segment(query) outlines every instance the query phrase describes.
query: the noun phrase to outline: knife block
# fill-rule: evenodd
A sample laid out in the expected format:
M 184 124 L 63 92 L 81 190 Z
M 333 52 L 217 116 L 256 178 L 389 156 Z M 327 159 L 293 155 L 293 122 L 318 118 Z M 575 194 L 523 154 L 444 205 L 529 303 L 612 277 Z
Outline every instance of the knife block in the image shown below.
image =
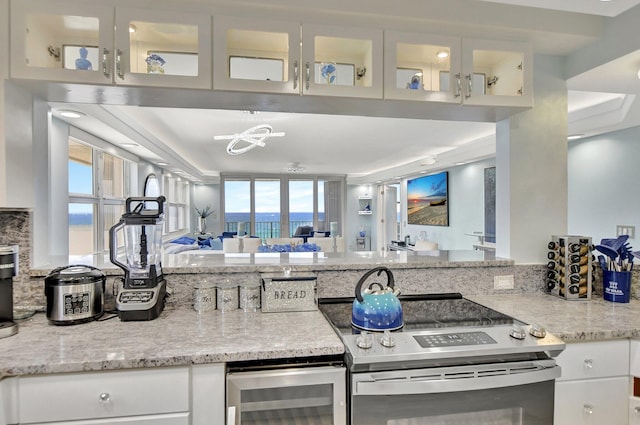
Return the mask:
M 593 268 L 593 259 L 591 238 L 582 236 L 564 236 L 554 235 L 548 245 L 547 281 L 547 288 L 548 292 L 566 300 L 590 300 L 592 292 Z

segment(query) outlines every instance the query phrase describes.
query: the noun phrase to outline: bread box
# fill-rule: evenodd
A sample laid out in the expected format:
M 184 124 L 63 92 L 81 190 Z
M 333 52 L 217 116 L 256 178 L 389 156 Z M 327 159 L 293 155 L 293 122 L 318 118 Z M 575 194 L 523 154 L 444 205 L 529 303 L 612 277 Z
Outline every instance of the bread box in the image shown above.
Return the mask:
M 290 272 L 288 273 L 261 273 L 262 301 L 262 312 L 280 312 L 303 311 L 317 310 L 317 299 L 316 294 L 317 276 L 315 273 L 303 272 Z

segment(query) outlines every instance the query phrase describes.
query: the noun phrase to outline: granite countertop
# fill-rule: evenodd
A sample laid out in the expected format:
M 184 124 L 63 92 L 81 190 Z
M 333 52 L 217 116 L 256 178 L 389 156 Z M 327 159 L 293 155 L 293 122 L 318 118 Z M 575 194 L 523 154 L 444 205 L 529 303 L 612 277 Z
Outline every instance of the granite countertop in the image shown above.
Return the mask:
M 545 327 L 547 331 L 562 339 L 567 343 L 574 342 L 639 337 L 640 333 L 640 301 L 632 299 L 630 303 L 614 303 L 597 296 L 588 301 L 567 301 L 551 295 L 541 293 L 537 294 L 507 295 L 501 296 L 474 295 L 467 298 L 516 318 L 529 324 L 536 323 Z
M 156 320 L 141 322 L 121 322 L 118 318 L 69 326 L 57 326 L 49 324 L 43 312 L 19 323 L 19 334 L 0 340 L 0 377 L 21 375 L 196 364 L 252 360 L 339 355 L 344 353 L 344 346 L 320 311 L 277 313 L 245 312 L 238 310 L 223 313 L 218 311 L 200 314 L 189 308 L 166 309 Z M 636 337 L 640 335 L 640 301 L 634 300 L 627 304 L 612 303 L 596 297 L 590 301 L 566 301 L 547 294 L 521 294 L 517 295 L 472 295 L 467 298 L 529 323 L 538 323 L 566 342 L 573 342 Z
M 118 318 L 67 326 L 56 326 L 49 323 L 44 313 L 38 313 L 30 319 L 19 321 L 19 334 L 0 340 L 0 377 L 19 375 L 71 372 L 147 367 L 184 365 L 251 360 L 338 355 L 344 353 L 344 348 L 339 338 L 320 311 L 277 313 L 245 312 L 236 310 L 223 313 L 218 310 L 200 314 L 191 309 L 165 309 L 159 318 L 151 321 L 137 322 L 122 322 Z
M 374 266 L 387 265 L 397 269 L 408 268 L 495 267 L 514 266 L 515 260 L 496 257 L 495 253 L 486 251 L 462 250 L 417 251 L 413 252 L 401 251 L 387 251 L 383 252 L 363 251 L 338 253 L 316 252 L 274 253 L 223 253 L 219 251 L 203 250 L 195 250 L 172 254 L 164 254 L 162 262 L 164 274 L 171 274 L 243 272 L 270 272 L 281 271 L 283 266 L 293 266 L 302 271 L 325 270 L 335 270 L 339 271 L 368 269 Z M 53 268 L 70 264 L 85 264 L 97 267 L 108 275 L 121 274 L 122 270 L 112 264 L 106 255 L 75 259 L 66 257 L 52 258 L 53 264 L 33 268 L 29 275 L 33 277 L 46 276 Z

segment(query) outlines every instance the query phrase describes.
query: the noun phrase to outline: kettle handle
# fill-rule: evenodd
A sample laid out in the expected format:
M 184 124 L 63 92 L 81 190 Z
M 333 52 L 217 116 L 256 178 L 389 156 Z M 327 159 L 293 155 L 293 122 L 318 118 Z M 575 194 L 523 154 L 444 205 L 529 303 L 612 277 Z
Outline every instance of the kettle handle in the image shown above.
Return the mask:
M 361 292 L 363 283 L 367 280 L 368 277 L 377 272 L 378 277 L 384 270 L 387 276 L 387 286 L 394 289 L 395 285 L 393 275 L 390 269 L 386 267 L 377 267 L 370 270 L 363 275 L 358 282 L 355 289 L 355 295 L 357 299 L 360 303 L 365 302 Z

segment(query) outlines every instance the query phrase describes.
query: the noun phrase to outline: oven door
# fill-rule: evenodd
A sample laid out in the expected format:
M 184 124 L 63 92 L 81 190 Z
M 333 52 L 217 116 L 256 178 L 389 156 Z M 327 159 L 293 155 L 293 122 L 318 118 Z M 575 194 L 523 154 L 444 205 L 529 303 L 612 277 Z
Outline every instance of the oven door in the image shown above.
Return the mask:
M 560 369 L 553 360 L 475 365 L 382 372 L 355 373 L 351 375 L 351 425 L 442 425 L 446 424 L 537 425 L 553 424 L 555 378 L 560 377 Z

